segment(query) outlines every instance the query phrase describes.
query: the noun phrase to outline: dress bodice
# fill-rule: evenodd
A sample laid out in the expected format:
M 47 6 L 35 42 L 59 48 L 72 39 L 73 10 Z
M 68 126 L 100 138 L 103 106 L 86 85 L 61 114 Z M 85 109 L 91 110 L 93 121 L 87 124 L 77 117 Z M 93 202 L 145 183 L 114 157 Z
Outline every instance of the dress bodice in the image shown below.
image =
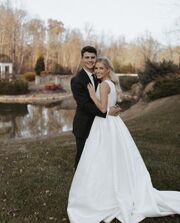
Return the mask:
M 109 85 L 110 89 L 110 93 L 108 95 L 108 103 L 107 108 L 114 106 L 116 104 L 117 98 L 116 89 L 114 83 L 110 80 L 106 80 L 103 82 L 105 82 Z M 99 84 L 96 91 L 96 95 L 98 98 L 99 100 L 100 98 L 100 84 Z

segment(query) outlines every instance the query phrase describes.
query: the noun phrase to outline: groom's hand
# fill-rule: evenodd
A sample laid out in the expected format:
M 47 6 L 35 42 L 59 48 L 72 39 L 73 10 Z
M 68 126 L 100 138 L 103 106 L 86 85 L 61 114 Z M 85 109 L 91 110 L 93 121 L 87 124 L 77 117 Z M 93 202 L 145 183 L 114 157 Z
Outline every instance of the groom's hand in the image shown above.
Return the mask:
M 122 110 L 120 107 L 115 105 L 115 106 L 110 107 L 108 114 L 108 115 L 115 116 L 121 115 L 120 114 Z

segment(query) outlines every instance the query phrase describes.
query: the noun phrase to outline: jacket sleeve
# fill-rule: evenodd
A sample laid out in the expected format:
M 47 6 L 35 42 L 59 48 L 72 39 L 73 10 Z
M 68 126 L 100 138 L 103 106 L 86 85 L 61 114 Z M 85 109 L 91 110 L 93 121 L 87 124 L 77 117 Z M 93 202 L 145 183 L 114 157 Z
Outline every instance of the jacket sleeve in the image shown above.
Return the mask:
M 106 113 L 102 113 L 96 106 L 92 100 L 90 99 L 89 95 L 88 90 L 85 89 L 85 88 L 81 83 L 74 79 L 71 79 L 71 88 L 73 95 L 78 107 L 85 111 L 86 112 L 93 115 L 101 117 L 106 118 L 107 111 Z

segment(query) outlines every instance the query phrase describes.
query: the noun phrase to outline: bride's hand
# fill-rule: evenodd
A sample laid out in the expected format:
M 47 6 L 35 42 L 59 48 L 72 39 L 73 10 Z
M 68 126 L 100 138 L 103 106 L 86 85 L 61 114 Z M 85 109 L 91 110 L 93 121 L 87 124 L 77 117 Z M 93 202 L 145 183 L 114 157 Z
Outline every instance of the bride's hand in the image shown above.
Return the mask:
M 108 114 L 108 115 L 115 116 L 119 116 L 122 111 L 122 109 L 117 105 L 110 107 Z
M 92 98 L 95 96 L 95 88 L 90 82 L 87 86 L 91 99 Z

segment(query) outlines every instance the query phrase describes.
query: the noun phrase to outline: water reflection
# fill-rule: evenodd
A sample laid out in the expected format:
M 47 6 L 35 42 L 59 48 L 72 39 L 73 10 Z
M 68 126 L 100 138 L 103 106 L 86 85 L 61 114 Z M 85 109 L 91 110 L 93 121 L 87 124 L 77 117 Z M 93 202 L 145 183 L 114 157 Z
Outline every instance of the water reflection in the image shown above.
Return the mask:
M 4 105 L 0 104 L 0 138 L 20 138 L 35 137 L 40 136 L 57 134 L 63 132 L 68 131 L 72 129 L 72 121 L 74 114 L 74 110 L 62 110 L 57 107 L 50 107 L 50 108 L 42 106 L 33 105 L 27 104 L 29 105 Z

